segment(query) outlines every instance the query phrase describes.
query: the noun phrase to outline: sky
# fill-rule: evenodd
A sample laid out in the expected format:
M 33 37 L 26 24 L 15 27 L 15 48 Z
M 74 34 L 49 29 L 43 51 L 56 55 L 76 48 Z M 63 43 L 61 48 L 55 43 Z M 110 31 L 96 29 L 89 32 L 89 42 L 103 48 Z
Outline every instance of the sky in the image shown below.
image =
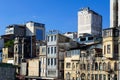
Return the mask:
M 64 33 L 65 32 L 77 32 L 77 14 L 80 9 L 84 7 L 88 7 L 101 15 L 102 15 L 103 19 L 103 29 L 109 27 L 109 0 L 1 0 L 0 3 L 0 35 L 4 35 L 5 33 L 6 26 L 13 24 L 24 24 L 29 21 L 33 21 L 45 24 L 46 30 L 46 32 L 54 29 Z

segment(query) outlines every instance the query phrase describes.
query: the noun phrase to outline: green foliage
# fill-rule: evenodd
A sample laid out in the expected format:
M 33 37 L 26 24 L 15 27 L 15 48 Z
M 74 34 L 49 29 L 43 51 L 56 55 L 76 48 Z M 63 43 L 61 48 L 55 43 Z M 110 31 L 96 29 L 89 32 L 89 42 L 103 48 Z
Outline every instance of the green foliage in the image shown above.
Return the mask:
M 10 40 L 5 43 L 5 47 L 10 47 L 14 46 L 14 40 Z

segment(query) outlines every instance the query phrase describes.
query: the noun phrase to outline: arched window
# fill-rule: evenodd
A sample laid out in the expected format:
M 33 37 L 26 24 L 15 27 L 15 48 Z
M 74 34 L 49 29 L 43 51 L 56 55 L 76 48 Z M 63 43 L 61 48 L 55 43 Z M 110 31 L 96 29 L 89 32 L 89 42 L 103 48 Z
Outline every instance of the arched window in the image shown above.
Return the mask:
M 105 72 L 106 68 L 106 63 L 104 61 L 103 65 L 103 69 Z
M 84 73 L 82 73 L 81 76 L 81 80 L 86 80 L 86 77 Z
M 98 64 L 99 63 L 95 62 L 95 70 L 98 70 Z
M 102 66 L 103 68 L 101 61 L 99 64 L 99 70 L 102 70 Z

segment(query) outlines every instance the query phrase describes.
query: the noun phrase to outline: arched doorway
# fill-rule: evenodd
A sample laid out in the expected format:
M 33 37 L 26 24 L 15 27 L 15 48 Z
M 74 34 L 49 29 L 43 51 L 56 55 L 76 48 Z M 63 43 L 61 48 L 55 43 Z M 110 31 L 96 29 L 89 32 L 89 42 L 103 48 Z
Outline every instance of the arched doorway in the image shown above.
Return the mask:
M 81 80 L 86 80 L 86 77 L 84 73 L 82 73 L 81 76 Z

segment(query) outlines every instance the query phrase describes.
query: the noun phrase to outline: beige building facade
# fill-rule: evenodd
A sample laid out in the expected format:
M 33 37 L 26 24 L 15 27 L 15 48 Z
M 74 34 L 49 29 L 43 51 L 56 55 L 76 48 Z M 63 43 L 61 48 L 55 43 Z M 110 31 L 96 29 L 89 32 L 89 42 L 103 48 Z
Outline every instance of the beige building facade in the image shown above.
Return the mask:
M 14 64 L 14 60 L 13 53 L 11 51 L 14 49 L 10 48 L 2 48 L 2 63 L 9 63 Z
M 81 47 L 83 48 L 79 49 L 79 53 L 75 52 L 75 54 L 76 54 L 78 55 L 74 55 L 74 53 L 75 49 L 73 50 L 66 51 L 66 55 L 64 59 L 64 79 L 67 80 L 119 80 L 117 79 L 118 77 L 118 60 L 110 58 L 103 56 L 102 49 L 103 48 L 98 47 L 102 44 L 98 43 L 100 44 L 96 43 L 98 44 L 86 45 L 86 47 Z
M 41 70 L 40 75 L 43 79 L 44 78 L 46 77 L 46 46 L 40 46 L 40 55 L 39 53 L 40 57 L 40 64 L 41 62 L 40 67 L 40 72 Z
M 40 73 L 39 68 L 39 59 L 31 59 L 33 60 L 29 60 L 28 63 L 28 76 L 39 77 Z

